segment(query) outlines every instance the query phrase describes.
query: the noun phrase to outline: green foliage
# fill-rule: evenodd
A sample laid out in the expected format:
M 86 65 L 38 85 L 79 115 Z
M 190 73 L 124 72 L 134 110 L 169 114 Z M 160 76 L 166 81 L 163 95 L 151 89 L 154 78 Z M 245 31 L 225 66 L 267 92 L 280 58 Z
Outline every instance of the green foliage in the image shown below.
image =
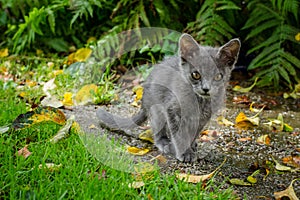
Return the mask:
M 202 5 L 200 9 L 196 16 L 196 20 L 194 22 L 190 22 L 187 27 L 186 30 L 192 34 L 199 41 L 204 44 L 214 46 L 223 44 L 225 40 L 231 39 L 233 35 L 237 32 L 230 26 L 226 19 L 228 19 L 228 15 L 223 11 L 230 11 L 232 12 L 236 10 L 241 10 L 233 1 L 229 0 L 225 1 L 223 0 L 219 1 L 213 0 L 205 0 Z
M 252 48 L 248 50 L 248 54 L 256 52 L 257 56 L 253 59 L 248 68 L 250 70 L 257 69 L 261 70 L 253 78 L 259 77 L 260 81 L 256 84 L 259 86 L 272 86 L 279 87 L 280 83 L 285 83 L 292 90 L 292 83 L 297 80 L 297 68 L 300 69 L 300 61 L 297 57 L 299 56 L 299 43 L 295 38 L 296 35 L 300 30 L 298 26 L 299 11 L 298 13 L 299 2 L 296 0 L 283 0 L 261 1 L 256 0 L 249 3 L 248 8 L 251 12 L 249 18 L 242 29 L 249 30 L 249 32 L 246 37 L 246 41 L 249 42 Z

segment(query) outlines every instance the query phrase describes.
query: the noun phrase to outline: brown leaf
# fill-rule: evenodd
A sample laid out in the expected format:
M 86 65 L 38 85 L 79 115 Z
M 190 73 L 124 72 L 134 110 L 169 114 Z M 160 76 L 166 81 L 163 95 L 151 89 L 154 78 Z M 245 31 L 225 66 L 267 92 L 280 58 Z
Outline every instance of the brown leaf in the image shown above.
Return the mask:
M 241 95 L 243 96 L 237 96 L 233 97 L 233 98 L 232 102 L 238 104 L 247 104 L 251 103 L 250 99 L 245 95 Z
M 22 156 L 26 159 L 28 157 L 32 154 L 28 149 L 28 147 L 27 149 L 28 145 L 24 145 L 26 146 L 24 147 L 18 151 L 18 156 Z
M 300 156 L 296 156 L 296 155 L 294 156 L 289 156 L 282 159 L 283 163 L 288 165 L 291 166 L 295 167 L 296 168 L 300 168 Z
M 291 200 L 299 200 L 295 193 L 293 186 L 293 184 L 296 180 L 300 180 L 298 179 L 294 179 L 291 183 L 288 188 L 282 191 L 278 192 L 274 192 L 275 199 L 278 200 L 283 200 L 283 196 L 284 197 L 288 197 Z M 284 198 L 285 199 L 287 198 Z
M 176 175 L 177 178 L 186 182 L 192 183 L 196 183 L 203 182 L 209 179 L 223 166 L 226 161 L 226 159 L 221 163 L 222 164 L 215 169 L 215 170 L 208 174 L 204 175 L 190 175 L 182 173 Z

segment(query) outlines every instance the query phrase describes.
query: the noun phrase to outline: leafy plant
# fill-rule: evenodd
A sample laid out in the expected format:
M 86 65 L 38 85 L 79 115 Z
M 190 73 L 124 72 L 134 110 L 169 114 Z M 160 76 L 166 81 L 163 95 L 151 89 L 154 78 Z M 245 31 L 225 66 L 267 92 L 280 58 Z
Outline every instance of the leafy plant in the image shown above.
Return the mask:
M 186 31 L 191 33 L 199 41 L 204 44 L 214 46 L 219 45 L 224 43 L 225 39 L 231 39 L 233 35 L 237 32 L 228 24 L 226 14 L 224 11 L 230 11 L 239 10 L 240 8 L 231 0 L 224 1 L 224 0 L 219 1 L 213 0 L 205 0 L 202 4 L 196 16 L 196 20 L 194 22 L 190 22 L 187 26 Z
M 259 86 L 272 86 L 279 87 L 280 83 L 285 83 L 291 90 L 293 81 L 298 80 L 297 73 L 297 68 L 300 69 L 300 60 L 296 57 L 299 57 L 299 43 L 295 38 L 298 32 L 300 32 L 299 26 L 299 2 L 296 0 L 276 0 L 260 1 L 256 0 L 249 3 L 248 8 L 251 12 L 247 21 L 243 28 L 245 30 L 249 30 L 246 39 L 250 44 L 252 48 L 248 50 L 248 54 L 255 53 L 258 55 L 253 59 L 248 68 L 250 70 L 258 69 L 259 71 L 254 78 L 259 77 L 260 79 L 257 84 Z

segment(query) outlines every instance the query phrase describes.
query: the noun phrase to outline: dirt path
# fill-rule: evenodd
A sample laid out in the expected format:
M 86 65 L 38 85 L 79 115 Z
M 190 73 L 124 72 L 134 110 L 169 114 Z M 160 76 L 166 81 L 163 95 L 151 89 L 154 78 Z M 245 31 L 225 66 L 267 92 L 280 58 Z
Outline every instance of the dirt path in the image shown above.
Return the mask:
M 293 133 L 271 131 L 264 127 L 255 127 L 251 130 L 245 131 L 240 130 L 232 126 L 228 127 L 219 125 L 214 119 L 206 128 L 213 131 L 212 138 L 202 137 L 200 144 L 199 152 L 201 159 L 193 164 L 187 163 L 182 163 L 170 157 L 166 156 L 167 160 L 161 167 L 161 173 L 167 173 L 180 172 L 198 175 L 207 174 L 215 169 L 227 158 L 226 162 L 219 172 L 215 177 L 215 181 L 221 183 L 221 188 L 227 188 L 232 186 L 233 188 L 241 198 L 254 199 L 274 199 L 274 192 L 282 191 L 287 188 L 293 179 L 300 178 L 300 172 L 279 172 L 266 164 L 266 161 L 274 163 L 272 157 L 281 163 L 283 158 L 293 155 L 299 155 L 300 143 L 300 135 L 299 131 L 300 123 L 300 118 L 299 105 L 297 101 L 290 101 L 288 104 L 279 97 L 267 96 L 261 93 L 249 93 L 244 96 L 246 102 L 233 103 L 237 98 L 241 98 L 244 95 L 233 93 L 229 90 L 227 101 L 227 108 L 225 114 L 226 118 L 234 122 L 236 115 L 242 111 L 250 116 L 253 115 L 249 110 L 249 101 L 247 104 L 246 97 L 250 102 L 254 101 L 268 106 L 260 115 L 261 123 L 266 122 L 268 118 L 276 118 L 278 113 L 282 113 L 283 117 L 294 129 Z M 142 158 L 142 160 L 150 160 L 161 153 L 154 146 L 149 143 L 118 133 L 108 132 L 100 127 L 97 121 L 95 112 L 98 106 L 90 105 L 74 107 L 72 111 L 64 111 L 69 117 L 72 113 L 83 130 L 87 133 L 103 134 L 107 133 L 109 139 L 114 138 L 119 140 L 124 144 L 134 146 L 152 148 L 151 152 Z M 130 115 L 139 109 L 129 105 L 133 98 L 128 91 L 120 94 L 120 100 L 105 108 L 112 112 L 125 116 Z M 244 180 L 256 170 L 260 170 L 259 174 L 255 176 L 257 179 L 257 183 L 250 186 L 238 186 L 230 184 L 228 179 L 232 178 L 236 178 Z M 259 144 L 256 139 L 266 134 L 270 139 L 270 144 Z M 300 196 L 300 181 L 295 181 L 294 189 L 299 198 Z M 138 134 L 144 130 L 140 129 L 132 130 Z M 270 174 L 266 176 L 266 169 L 271 169 Z M 296 111 L 290 110 L 291 108 Z

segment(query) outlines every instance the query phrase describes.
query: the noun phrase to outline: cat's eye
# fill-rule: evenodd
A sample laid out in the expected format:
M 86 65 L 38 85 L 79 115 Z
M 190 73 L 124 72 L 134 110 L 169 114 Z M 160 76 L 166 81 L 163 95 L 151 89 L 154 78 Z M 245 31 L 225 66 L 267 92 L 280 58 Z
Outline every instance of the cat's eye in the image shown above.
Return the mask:
M 217 81 L 220 81 L 223 77 L 224 76 L 220 73 L 218 74 L 213 78 Z
M 191 75 L 193 79 L 198 80 L 202 79 L 201 78 L 201 76 L 199 72 L 193 72 Z

